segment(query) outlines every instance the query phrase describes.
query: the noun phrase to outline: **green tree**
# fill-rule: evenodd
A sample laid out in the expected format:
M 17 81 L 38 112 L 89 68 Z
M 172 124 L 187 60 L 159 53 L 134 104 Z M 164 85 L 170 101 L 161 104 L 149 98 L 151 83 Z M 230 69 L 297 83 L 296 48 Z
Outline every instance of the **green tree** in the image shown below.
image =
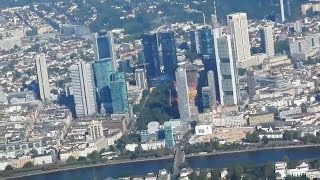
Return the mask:
M 66 163 L 70 164 L 74 164 L 77 163 L 77 159 L 75 157 L 71 156 L 67 158 L 69 159 L 66 160 Z
M 86 161 L 87 160 L 86 157 L 80 156 L 78 159 L 78 161 Z
M 283 134 L 283 140 L 286 141 L 292 141 L 294 139 L 293 134 L 293 132 L 285 130 Z
M 97 161 L 101 159 L 101 158 L 100 154 L 96 151 L 94 151 L 87 156 L 87 157 L 92 160 L 95 161 Z
M 246 138 L 245 141 L 248 142 L 252 143 L 256 143 L 260 142 L 260 140 L 259 135 L 257 131 L 253 131 L 255 132 L 249 133 L 246 134 Z
M 37 157 L 38 155 L 38 151 L 35 149 L 33 149 L 29 152 L 31 153 L 33 157 Z
M 32 162 L 26 162 L 23 166 L 22 168 L 30 168 L 34 166 Z
M 269 139 L 265 136 L 263 136 L 262 139 L 261 139 L 264 144 L 268 144 L 269 143 Z
M 7 171 L 11 171 L 15 169 L 11 166 L 11 165 L 7 165 L 4 170 Z

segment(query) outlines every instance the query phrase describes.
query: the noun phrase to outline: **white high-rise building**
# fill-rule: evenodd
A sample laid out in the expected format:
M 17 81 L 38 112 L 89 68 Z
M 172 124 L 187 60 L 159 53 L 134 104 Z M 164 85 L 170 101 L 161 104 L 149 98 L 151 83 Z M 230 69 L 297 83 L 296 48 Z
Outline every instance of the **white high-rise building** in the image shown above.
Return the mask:
M 280 0 L 280 4 L 281 16 L 281 21 L 284 22 L 285 20 L 285 15 L 284 4 L 284 0 Z
M 72 65 L 70 68 L 72 82 L 73 92 L 75 103 L 75 107 L 77 116 L 85 116 L 95 114 L 97 111 L 96 99 L 96 95 L 94 83 L 94 78 L 93 73 L 92 64 L 84 62 L 85 61 L 81 61 L 76 64 L 77 65 Z
M 233 44 L 233 49 L 236 62 L 247 61 L 245 60 L 251 59 L 250 45 L 249 38 L 247 15 L 246 13 L 235 13 L 227 16 L 228 25 Z
M 220 37 L 218 33 L 215 33 L 215 46 L 216 58 L 218 74 L 219 86 L 220 97 L 221 105 L 227 106 L 230 105 L 237 105 L 239 101 L 239 96 L 237 72 L 236 62 L 235 61 L 232 54 L 232 44 L 230 35 L 225 35 L 221 36 Z
M 147 84 L 146 73 L 145 69 L 141 69 L 143 68 L 140 69 L 136 69 L 135 71 L 135 75 L 136 85 L 141 89 L 146 89 L 148 88 Z
M 47 70 L 46 59 L 45 54 L 41 53 L 43 54 L 37 54 L 35 57 L 36 64 L 37 76 L 39 87 L 40 92 L 40 96 L 43 101 L 50 98 L 50 92 L 49 85 L 48 74 Z
M 267 26 L 260 29 L 261 41 L 261 46 L 265 54 L 266 53 L 269 57 L 273 57 L 275 54 L 274 41 L 273 34 L 273 30 L 271 26 Z
M 175 74 L 176 76 L 176 86 L 178 94 L 178 106 L 180 114 L 180 119 L 183 120 L 187 120 L 191 118 L 191 113 L 189 101 L 189 90 L 187 80 L 186 69 L 183 67 L 178 67 Z

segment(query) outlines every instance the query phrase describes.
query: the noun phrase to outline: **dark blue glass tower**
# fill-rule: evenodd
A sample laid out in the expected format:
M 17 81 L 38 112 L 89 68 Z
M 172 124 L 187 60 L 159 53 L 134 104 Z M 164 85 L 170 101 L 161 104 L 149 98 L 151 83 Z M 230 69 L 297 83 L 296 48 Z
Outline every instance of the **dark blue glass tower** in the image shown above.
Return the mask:
M 160 68 L 160 60 L 158 46 L 157 35 L 155 34 L 144 34 L 140 37 L 142 38 L 143 49 L 145 62 L 147 65 L 147 79 L 149 80 L 152 78 L 160 76 L 161 73 Z
M 176 43 L 174 35 L 174 32 L 164 32 L 158 34 L 158 38 L 161 49 L 163 62 L 164 69 L 164 73 L 171 79 L 169 80 L 175 80 L 175 70 L 177 67 L 177 54 Z
M 212 29 L 209 27 L 202 27 L 204 28 L 198 30 L 199 42 L 200 48 L 200 52 L 204 66 L 205 72 L 208 73 L 208 71 L 212 70 L 214 73 L 214 79 L 216 88 L 216 97 L 217 101 L 220 101 L 219 86 L 218 76 L 216 58 L 215 53 L 214 42 L 214 38 L 212 33 Z M 206 76 L 206 81 L 208 81 L 208 79 Z

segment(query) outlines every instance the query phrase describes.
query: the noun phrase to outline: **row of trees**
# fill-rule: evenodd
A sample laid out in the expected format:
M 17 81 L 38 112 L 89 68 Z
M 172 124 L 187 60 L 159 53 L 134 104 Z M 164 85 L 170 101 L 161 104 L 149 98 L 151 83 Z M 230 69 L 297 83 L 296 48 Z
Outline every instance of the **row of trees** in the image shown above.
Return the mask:
M 217 141 L 211 141 L 209 142 L 203 143 L 189 144 L 185 145 L 184 150 L 186 154 L 196 153 L 203 152 L 224 151 L 233 150 L 239 150 L 244 147 L 244 146 L 238 143 L 226 144 L 221 144 Z

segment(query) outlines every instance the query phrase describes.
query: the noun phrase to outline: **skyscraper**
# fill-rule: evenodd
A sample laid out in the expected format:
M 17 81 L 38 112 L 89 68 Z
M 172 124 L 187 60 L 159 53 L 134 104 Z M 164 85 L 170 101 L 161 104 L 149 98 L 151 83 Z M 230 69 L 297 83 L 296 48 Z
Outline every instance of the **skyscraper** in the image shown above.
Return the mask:
M 198 32 L 194 30 L 193 30 L 189 32 L 190 44 L 190 51 L 193 53 L 200 54 L 199 39 Z
M 143 49 L 145 62 L 147 65 L 147 77 L 149 81 L 150 79 L 158 76 L 161 74 L 160 69 L 160 59 L 159 55 L 158 44 L 157 35 L 155 34 L 144 34 L 140 37 L 142 38 Z
M 116 61 L 114 53 L 114 47 L 113 49 L 114 43 L 114 39 L 113 35 L 111 31 L 107 31 L 109 32 L 104 32 L 96 33 L 95 35 L 95 39 L 93 44 L 94 46 L 95 56 L 95 60 L 106 59 L 106 58 L 111 59 L 114 71 L 116 68 Z
M 38 83 L 39 84 L 40 96 L 41 100 L 43 100 L 43 101 L 50 98 L 50 93 L 48 75 L 46 61 L 46 59 L 45 54 L 37 54 L 35 57 L 36 66 Z
M 281 16 L 281 21 L 284 22 L 285 20 L 285 15 L 284 4 L 284 0 L 280 0 L 280 4 Z
M 135 71 L 135 75 L 136 85 L 141 89 L 146 89 L 148 88 L 147 83 L 146 74 L 145 69 L 136 69 Z
M 217 13 L 216 5 L 216 1 L 214 1 L 214 14 L 211 15 L 212 29 L 215 29 L 219 27 Z
M 213 106 L 217 106 L 217 101 L 217 97 L 219 94 L 217 95 L 217 92 L 218 91 L 220 90 L 218 89 L 217 91 L 216 85 L 215 82 L 214 72 L 212 71 L 208 71 L 208 84 L 210 91 L 210 100 L 209 102 L 211 107 Z M 219 99 L 221 98 L 219 97 L 218 98 Z
M 267 26 L 260 29 L 261 44 L 261 47 L 264 53 L 266 53 L 269 57 L 273 57 L 275 54 L 274 42 L 273 35 L 273 31 L 271 26 Z
M 213 71 L 214 78 L 213 78 L 216 89 L 215 96 L 216 94 L 215 98 L 218 102 L 220 99 L 219 93 L 218 89 L 219 83 L 218 84 L 217 64 L 215 52 L 214 41 L 214 36 L 213 36 L 211 28 L 207 27 L 203 28 L 198 30 L 200 45 L 200 51 L 202 55 L 202 58 L 204 66 L 206 73 L 210 72 L 208 71 Z M 209 80 L 207 74 L 204 78 L 205 78 L 207 83 Z M 218 30 L 214 30 L 213 32 L 217 31 Z
M 121 113 L 128 112 L 129 108 L 127 91 L 127 87 L 125 77 L 125 73 L 119 72 L 118 73 L 114 73 L 111 77 L 110 89 L 112 101 L 112 112 L 115 113 Z
M 175 144 L 174 135 L 173 128 L 170 121 L 166 121 L 165 123 L 164 121 L 164 125 L 165 139 L 165 146 L 171 148 L 173 148 Z
M 232 40 L 233 49 L 234 55 L 236 62 L 239 62 L 247 60 L 251 58 L 250 46 L 249 37 L 248 27 L 247 18 L 247 14 L 245 13 L 235 13 L 227 16 L 228 25 L 230 32 L 230 33 Z
M 111 80 L 110 79 L 112 74 L 114 70 L 113 63 L 111 59 L 109 58 L 104 58 L 106 59 L 102 59 L 94 61 L 94 71 L 95 75 L 98 98 L 99 105 L 100 103 L 104 106 L 103 108 L 108 112 L 112 112 L 112 102 L 111 97 L 110 88 L 109 88 Z
M 96 97 L 96 93 L 94 83 L 94 77 L 92 68 L 92 64 L 84 62 L 85 61 L 81 61 L 76 64 L 71 66 L 70 68 L 70 72 L 72 81 L 73 92 L 75 103 L 76 115 L 78 116 L 82 116 L 91 115 L 97 112 Z
M 232 52 L 232 48 L 231 37 L 228 35 L 224 36 L 216 36 L 215 40 L 216 40 L 215 46 L 216 52 L 216 56 L 218 67 L 219 90 L 220 92 L 220 103 L 225 106 L 230 105 L 237 105 L 238 103 L 238 95 L 237 70 L 236 63 L 233 57 Z
M 178 95 L 178 106 L 180 114 L 180 119 L 183 120 L 187 120 L 191 118 L 191 114 L 189 100 L 189 90 L 188 86 L 187 81 L 186 69 L 183 67 L 178 67 L 178 68 L 176 71 L 176 84 Z
M 160 47 L 162 55 L 164 69 L 164 73 L 168 76 L 169 76 L 171 80 L 175 80 L 175 70 L 177 67 L 177 54 L 176 43 L 174 35 L 174 32 L 162 32 L 164 33 L 159 33 L 158 36 Z

